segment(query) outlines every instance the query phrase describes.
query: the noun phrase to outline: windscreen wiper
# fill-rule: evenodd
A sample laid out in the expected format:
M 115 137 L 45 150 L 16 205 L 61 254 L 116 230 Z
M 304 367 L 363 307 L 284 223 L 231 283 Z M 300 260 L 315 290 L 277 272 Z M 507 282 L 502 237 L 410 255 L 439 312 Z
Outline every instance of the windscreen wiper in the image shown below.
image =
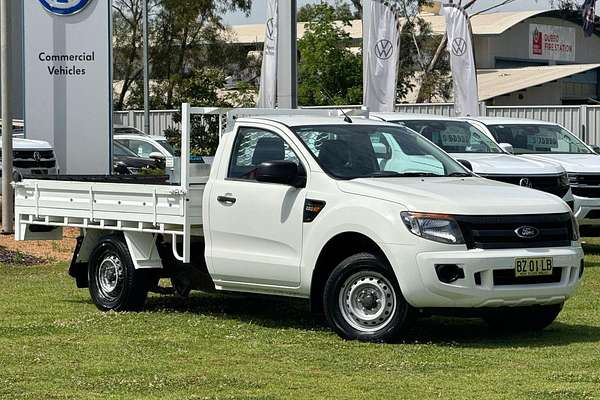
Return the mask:
M 450 177 L 471 177 L 472 175 L 472 174 L 464 172 L 454 172 L 447 175 Z
M 441 175 L 432 173 L 424 172 L 405 172 L 401 173 L 397 173 L 393 176 L 406 177 L 440 177 L 444 175 Z

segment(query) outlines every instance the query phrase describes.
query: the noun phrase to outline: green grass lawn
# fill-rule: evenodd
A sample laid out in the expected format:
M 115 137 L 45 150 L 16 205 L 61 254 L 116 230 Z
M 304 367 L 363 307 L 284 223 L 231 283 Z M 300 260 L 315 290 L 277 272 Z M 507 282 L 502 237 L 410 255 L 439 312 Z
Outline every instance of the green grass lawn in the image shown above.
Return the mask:
M 76 289 L 66 272 L 66 265 L 28 267 L 0 265 L 0 399 L 159 399 L 283 399 L 359 398 L 364 399 L 518 399 L 577 399 L 600 398 L 600 240 L 587 240 L 587 269 L 583 285 L 575 297 L 568 302 L 558 321 L 543 332 L 524 335 L 502 335 L 492 332 L 478 320 L 435 318 L 420 320 L 402 344 L 393 345 L 347 342 L 340 339 L 320 322 L 313 320 L 304 302 L 281 299 L 196 294 L 187 300 L 156 296 L 150 298 L 147 312 L 130 314 L 101 313 L 91 304 L 87 291 Z

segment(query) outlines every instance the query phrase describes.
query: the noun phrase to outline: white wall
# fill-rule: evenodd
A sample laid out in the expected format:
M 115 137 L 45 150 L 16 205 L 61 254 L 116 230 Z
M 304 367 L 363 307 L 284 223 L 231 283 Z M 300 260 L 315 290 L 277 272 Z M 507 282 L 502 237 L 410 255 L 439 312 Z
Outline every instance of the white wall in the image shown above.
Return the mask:
M 9 1 L 8 4 L 10 12 L 11 35 L 11 73 L 12 77 L 11 82 L 11 96 L 13 116 L 16 119 L 23 119 L 23 72 L 22 68 L 23 56 L 22 52 L 23 48 L 22 33 L 23 29 L 22 22 L 22 1 Z
M 562 105 L 562 84 L 559 82 L 552 82 L 538 87 L 529 88 L 525 91 L 513 93 L 507 96 L 496 97 L 490 105 L 499 106 L 521 106 L 538 105 L 542 104 L 547 105 Z
M 580 26 L 571 22 L 555 18 L 541 17 L 529 19 L 516 25 L 505 32 L 501 35 L 495 36 L 477 36 L 475 40 L 476 58 L 478 68 L 495 68 L 494 62 L 497 57 L 503 58 L 529 60 L 529 26 L 531 23 L 548 25 L 572 27 L 576 29 L 576 63 L 600 63 L 600 37 L 595 35 L 590 38 L 585 38 L 582 30 Z M 545 60 L 530 60 L 537 62 Z

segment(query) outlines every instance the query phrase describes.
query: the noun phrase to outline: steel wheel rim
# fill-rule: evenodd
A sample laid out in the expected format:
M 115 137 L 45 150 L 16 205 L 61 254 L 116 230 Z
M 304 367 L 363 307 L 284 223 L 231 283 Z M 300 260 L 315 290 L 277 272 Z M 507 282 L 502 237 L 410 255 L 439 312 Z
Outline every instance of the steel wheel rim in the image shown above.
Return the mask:
M 369 333 L 376 332 L 386 327 L 391 321 L 397 306 L 395 291 L 389 280 L 379 273 L 371 271 L 361 271 L 348 278 L 344 283 L 339 293 L 339 306 L 343 317 L 353 328 L 363 332 Z
M 99 266 L 97 272 L 97 276 L 98 288 L 100 292 L 105 298 L 112 299 L 117 298 L 121 291 L 123 286 L 124 270 L 121 260 L 115 255 L 110 255 L 104 256 Z

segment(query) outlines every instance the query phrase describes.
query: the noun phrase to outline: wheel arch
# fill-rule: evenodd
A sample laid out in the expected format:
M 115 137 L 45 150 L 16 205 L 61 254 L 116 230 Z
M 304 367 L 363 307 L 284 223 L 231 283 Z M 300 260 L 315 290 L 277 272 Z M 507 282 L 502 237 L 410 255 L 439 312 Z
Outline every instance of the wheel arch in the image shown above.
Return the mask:
M 115 237 L 122 241 L 128 250 L 134 265 L 135 269 L 162 269 L 163 267 L 161 258 L 156 245 L 157 235 L 149 233 L 135 232 L 126 232 L 96 229 L 84 229 L 77 240 L 78 242 L 73 255 L 69 270 L 69 274 L 76 279 L 78 289 L 88 287 L 87 274 L 89 259 L 94 250 L 103 239 L 110 236 Z
M 365 234 L 354 231 L 346 231 L 335 235 L 326 242 L 319 253 L 312 274 L 310 289 L 310 296 L 311 310 L 316 313 L 321 313 L 323 309 L 323 293 L 326 282 L 331 273 L 338 264 L 346 258 L 358 253 L 367 252 L 373 254 L 384 261 L 391 268 L 389 258 L 381 247 L 377 242 Z

